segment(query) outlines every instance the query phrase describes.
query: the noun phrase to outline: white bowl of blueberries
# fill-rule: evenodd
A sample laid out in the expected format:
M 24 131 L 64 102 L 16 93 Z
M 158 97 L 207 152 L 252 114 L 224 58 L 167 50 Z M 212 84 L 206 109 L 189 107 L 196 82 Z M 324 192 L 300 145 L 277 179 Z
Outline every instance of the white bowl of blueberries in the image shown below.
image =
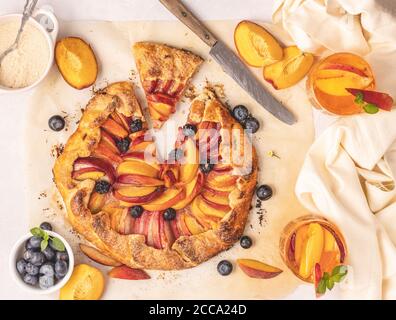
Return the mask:
M 27 234 L 20 238 L 14 246 L 11 252 L 10 260 L 10 270 L 19 285 L 28 291 L 40 294 L 47 294 L 55 292 L 64 286 L 69 279 L 73 271 L 74 263 L 74 257 L 71 247 L 63 237 L 52 231 L 51 223 L 43 222 L 40 227 L 34 228 Z

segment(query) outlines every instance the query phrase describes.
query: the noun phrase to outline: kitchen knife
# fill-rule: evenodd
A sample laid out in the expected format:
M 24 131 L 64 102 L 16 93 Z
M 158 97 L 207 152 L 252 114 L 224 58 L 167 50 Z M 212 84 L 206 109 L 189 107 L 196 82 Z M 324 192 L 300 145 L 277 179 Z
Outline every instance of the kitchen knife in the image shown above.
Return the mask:
M 211 48 L 209 53 L 221 66 L 226 73 L 230 76 L 263 107 L 277 118 L 282 121 L 290 125 L 296 122 L 294 115 L 263 86 L 233 51 L 227 47 L 224 43 L 219 40 L 202 24 L 180 0 L 159 0 L 164 6 L 189 28 L 204 42 Z

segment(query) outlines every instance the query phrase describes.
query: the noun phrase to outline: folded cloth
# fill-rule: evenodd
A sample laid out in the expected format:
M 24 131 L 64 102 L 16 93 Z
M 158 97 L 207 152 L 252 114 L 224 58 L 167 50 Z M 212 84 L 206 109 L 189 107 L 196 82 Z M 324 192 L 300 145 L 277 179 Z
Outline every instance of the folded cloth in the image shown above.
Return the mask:
M 345 238 L 348 250 L 348 260 L 349 270 L 347 278 L 340 286 L 341 298 L 356 299 L 396 299 L 396 189 L 395 185 L 396 171 L 396 110 L 371 115 L 365 114 L 340 118 L 320 135 L 308 152 L 296 185 L 296 194 L 303 205 L 312 212 L 325 216 L 339 227 Z M 385 0 L 326 0 L 284 0 L 276 3 L 273 19 L 275 23 L 282 26 L 301 49 L 321 54 L 327 50 L 338 52 L 343 51 L 353 52 L 365 56 L 373 68 L 378 90 L 386 92 L 396 98 L 396 71 L 393 64 L 396 58 L 396 2 Z

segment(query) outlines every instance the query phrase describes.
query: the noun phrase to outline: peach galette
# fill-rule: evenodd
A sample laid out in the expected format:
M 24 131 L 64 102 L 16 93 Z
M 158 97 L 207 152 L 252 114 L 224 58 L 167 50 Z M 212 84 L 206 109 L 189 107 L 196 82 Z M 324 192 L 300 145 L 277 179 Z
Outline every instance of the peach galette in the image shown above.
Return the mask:
M 66 204 L 68 219 L 74 228 L 106 256 L 134 268 L 163 269 L 167 270 L 193 267 L 233 245 L 243 232 L 257 178 L 257 161 L 255 152 L 240 125 L 211 93 L 203 93 L 192 102 L 187 122 L 180 130 L 174 150 L 166 161 L 160 161 L 156 153 L 155 144 L 148 132 L 146 122 L 134 94 L 133 87 L 127 82 L 113 83 L 98 93 L 90 100 L 76 131 L 69 139 L 61 156 L 57 159 L 54 169 L 55 182 Z M 244 157 L 250 150 L 253 157 Z
M 163 44 L 148 42 L 137 42 L 133 48 L 136 64 L 147 100 L 150 116 L 154 127 L 161 127 L 171 114 L 175 112 L 175 108 L 188 82 L 203 61 L 200 57 L 186 50 L 173 48 Z

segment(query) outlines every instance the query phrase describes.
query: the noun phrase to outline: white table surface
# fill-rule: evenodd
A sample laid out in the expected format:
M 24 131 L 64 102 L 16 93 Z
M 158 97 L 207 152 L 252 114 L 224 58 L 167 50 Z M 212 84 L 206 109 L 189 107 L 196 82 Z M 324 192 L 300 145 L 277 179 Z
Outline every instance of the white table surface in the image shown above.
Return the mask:
M 46 299 L 46 296 L 37 296 L 26 292 L 16 286 L 8 271 L 8 256 L 14 242 L 28 229 L 27 206 L 25 193 L 27 186 L 24 176 L 24 144 L 25 126 L 28 103 L 31 92 L 14 95 L 0 95 L 0 148 L 1 152 L 0 187 L 0 250 L 2 257 L 0 261 L 0 299 Z M 89 0 L 41 0 L 37 6 L 48 4 L 53 7 L 56 15 L 61 20 L 170 20 L 174 19 L 162 5 L 156 0 L 103 0 L 99 1 Z M 273 0 L 188 0 L 184 1 L 202 20 L 238 19 L 246 19 L 270 21 L 272 8 Z M 1 0 L 0 5 L 0 15 L 11 13 L 22 12 L 25 0 Z M 287 298 L 294 299 L 313 299 L 312 286 L 303 285 Z M 327 125 L 327 120 L 314 115 L 319 131 Z M 327 299 L 338 296 L 335 291 L 326 296 Z M 19 181 L 19 184 L 9 184 L 8 181 Z

